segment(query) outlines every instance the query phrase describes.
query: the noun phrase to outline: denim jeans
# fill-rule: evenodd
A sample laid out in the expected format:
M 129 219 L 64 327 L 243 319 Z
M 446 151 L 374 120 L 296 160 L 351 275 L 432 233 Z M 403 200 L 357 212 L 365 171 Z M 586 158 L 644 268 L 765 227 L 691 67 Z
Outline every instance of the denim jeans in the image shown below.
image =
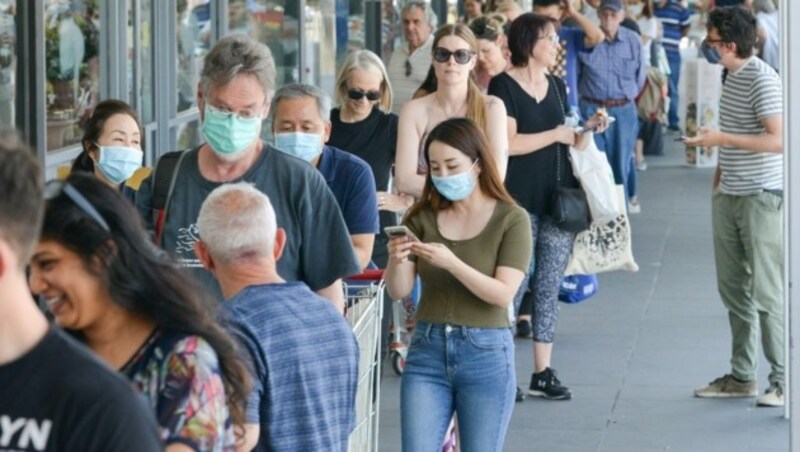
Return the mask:
M 680 124 L 678 113 L 679 105 L 679 88 L 681 64 L 681 56 L 679 50 L 673 51 L 665 51 L 670 69 L 670 73 L 668 82 L 668 92 L 670 103 L 668 114 L 668 123 L 670 128 L 678 128 Z
M 457 414 L 462 452 L 484 452 L 501 451 L 514 404 L 516 383 L 514 364 L 514 344 L 510 328 L 476 328 L 453 325 L 433 324 L 419 321 L 412 336 L 401 383 L 401 409 L 402 449 L 406 452 L 440 452 L 446 431 L 453 414 Z
M 606 131 L 600 134 L 595 134 L 595 142 L 599 150 L 605 152 L 613 172 L 616 184 L 622 184 L 625 189 L 625 193 L 629 193 L 629 179 L 635 142 L 638 134 L 638 118 L 635 103 L 631 101 L 625 105 L 616 107 L 607 107 L 608 115 L 615 117 L 616 121 L 610 125 Z M 582 101 L 580 105 L 582 117 L 591 118 L 600 107 L 594 104 Z

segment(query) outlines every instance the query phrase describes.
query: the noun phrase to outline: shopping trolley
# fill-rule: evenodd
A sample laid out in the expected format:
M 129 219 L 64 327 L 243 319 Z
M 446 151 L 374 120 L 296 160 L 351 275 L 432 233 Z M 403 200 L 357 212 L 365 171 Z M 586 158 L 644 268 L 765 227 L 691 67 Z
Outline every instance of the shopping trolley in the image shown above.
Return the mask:
M 350 436 L 349 451 L 356 452 L 373 452 L 378 450 L 378 444 L 380 385 L 380 347 L 384 286 L 382 270 L 366 270 L 364 273 L 347 278 L 344 284 L 344 290 L 347 301 L 345 316 L 357 339 L 359 347 L 358 383 L 356 397 L 356 425 Z

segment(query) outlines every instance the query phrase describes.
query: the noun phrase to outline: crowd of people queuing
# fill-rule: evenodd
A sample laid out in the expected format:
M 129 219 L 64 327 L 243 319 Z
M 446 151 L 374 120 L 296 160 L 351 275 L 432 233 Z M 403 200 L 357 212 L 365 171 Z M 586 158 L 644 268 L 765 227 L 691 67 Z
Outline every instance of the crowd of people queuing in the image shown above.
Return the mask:
M 600 0 L 580 9 L 567 0 L 534 0 L 534 12 L 522 12 L 516 3 L 466 0 L 464 18 L 441 26 L 428 3 L 411 1 L 400 11 L 405 41 L 387 64 L 367 49 L 351 52 L 338 71 L 333 97 L 312 85 L 275 86 L 275 65 L 268 47 L 240 34 L 221 38 L 206 56 L 196 92 L 205 144 L 164 154 L 137 189 L 128 184 L 142 166 L 145 134 L 136 112 L 119 99 L 100 102 L 84 127 L 83 150 L 66 179 L 44 183 L 38 163 L 13 132 L 0 135 L 0 353 L 0 416 L 5 450 L 346 450 L 355 422 L 359 346 L 345 318 L 344 279 L 370 267 L 384 268 L 388 300 L 406 298 L 418 284 L 422 291 L 401 385 L 401 426 L 404 451 L 438 450 L 453 415 L 457 415 L 462 450 L 501 451 L 514 404 L 529 396 L 568 401 L 573 395 L 551 366 L 559 312 L 557 295 L 575 236 L 552 221 L 551 200 L 557 187 L 579 187 L 567 152 L 594 144 L 607 155 L 616 182 L 626 187 L 631 214 L 638 209 L 636 182 L 637 97 L 662 42 L 670 70 L 670 97 L 676 96 L 675 41 L 683 31 L 685 10 L 675 0 Z M 720 131 L 706 129 L 689 143 L 724 148 L 715 182 L 714 221 L 719 283 L 734 333 L 732 372 L 695 392 L 698 397 L 755 396 L 755 333 L 760 319 L 764 348 L 773 370 L 762 406 L 783 404 L 782 310 L 778 286 L 780 243 L 745 240 L 734 230 L 768 227 L 780 236 L 780 85 L 773 69 L 752 54 L 762 29 L 748 10 L 727 6 L 712 12 L 702 54 L 727 68 Z M 513 335 L 533 338 L 533 367 L 527 392 L 517 386 Z M 755 297 L 739 283 L 756 265 L 768 268 L 754 279 Z M 755 106 L 733 98 L 736 88 L 754 91 Z M 381 230 L 402 223 L 408 233 L 388 239 Z M 270 116 L 273 142 L 262 140 L 262 124 Z M 576 133 L 578 121 L 595 134 Z M 760 46 L 770 56 L 774 42 Z M 677 125 L 671 108 L 668 127 Z

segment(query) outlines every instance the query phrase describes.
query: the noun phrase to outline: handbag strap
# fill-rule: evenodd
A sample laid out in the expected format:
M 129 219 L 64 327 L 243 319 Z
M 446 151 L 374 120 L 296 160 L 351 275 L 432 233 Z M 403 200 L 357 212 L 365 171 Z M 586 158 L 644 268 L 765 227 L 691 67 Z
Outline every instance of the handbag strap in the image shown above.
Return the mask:
M 563 99 L 555 82 L 555 78 L 549 74 L 547 76 L 553 89 L 558 97 L 562 119 L 560 123 L 563 126 L 566 122 L 566 116 L 565 111 L 566 107 L 564 103 Z M 557 167 L 556 172 L 557 186 L 561 186 L 561 151 L 564 143 L 557 143 Z

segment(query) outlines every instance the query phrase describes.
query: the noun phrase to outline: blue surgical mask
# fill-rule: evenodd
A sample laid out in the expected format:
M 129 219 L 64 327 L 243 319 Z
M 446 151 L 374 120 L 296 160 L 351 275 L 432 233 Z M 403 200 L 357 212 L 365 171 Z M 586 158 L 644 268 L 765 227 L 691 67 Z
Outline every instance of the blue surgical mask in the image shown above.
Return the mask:
M 142 166 L 143 154 L 141 150 L 135 148 L 122 146 L 102 146 L 96 144 L 99 149 L 99 157 L 95 165 L 108 180 L 116 185 L 119 185 L 132 176 L 135 171 Z
M 642 14 L 643 10 L 643 5 L 641 4 L 637 4 L 639 5 L 628 5 L 628 11 L 629 15 L 633 18 L 637 18 Z
M 322 138 L 321 134 L 298 132 L 288 132 L 284 133 L 275 133 L 275 147 L 283 152 L 310 162 L 322 152 Z
M 468 170 L 458 174 L 440 177 L 431 175 L 432 182 L 437 191 L 444 197 L 451 201 L 460 201 L 465 199 L 471 194 L 475 187 L 476 183 L 472 176 L 472 170 L 477 163 L 477 160 Z
M 717 64 L 721 61 L 721 56 L 718 50 L 707 43 L 704 39 L 701 44 L 700 49 L 703 55 L 709 63 L 713 64 Z
M 260 116 L 249 118 L 242 117 L 232 113 L 218 110 L 206 103 L 204 111 L 202 130 L 209 145 L 220 156 L 229 158 L 239 155 L 258 138 L 262 120 Z

